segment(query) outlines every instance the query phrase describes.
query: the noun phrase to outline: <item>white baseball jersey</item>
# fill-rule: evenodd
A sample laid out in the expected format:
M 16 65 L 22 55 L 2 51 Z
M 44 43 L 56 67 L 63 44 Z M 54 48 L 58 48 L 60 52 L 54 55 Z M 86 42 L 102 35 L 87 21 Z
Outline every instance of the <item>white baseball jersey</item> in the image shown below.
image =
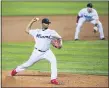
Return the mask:
M 54 30 L 46 29 L 48 30 L 36 29 L 34 30 L 29 30 L 29 34 L 33 36 L 35 40 L 35 48 L 36 48 L 43 51 L 47 51 L 50 47 L 52 37 L 55 36 L 59 38 L 61 38 L 61 36 Z
M 82 8 L 84 9 L 80 10 L 81 11 L 77 14 L 81 17 L 84 17 L 87 21 L 96 20 L 94 19 L 99 19 L 98 14 L 96 10 L 92 8 L 92 12 L 90 14 L 87 10 L 87 8 Z

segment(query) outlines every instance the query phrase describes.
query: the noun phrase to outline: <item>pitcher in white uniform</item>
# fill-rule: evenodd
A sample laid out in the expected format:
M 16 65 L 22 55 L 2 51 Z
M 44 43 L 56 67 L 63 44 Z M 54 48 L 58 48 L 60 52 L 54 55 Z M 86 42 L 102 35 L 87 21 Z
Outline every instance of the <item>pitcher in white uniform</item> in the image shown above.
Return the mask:
M 42 21 L 42 28 L 40 29 L 31 29 L 32 24 L 40 19 L 38 18 L 34 18 L 34 20 L 33 18 L 29 24 L 26 29 L 26 33 L 27 33 L 33 36 L 34 40 L 35 40 L 35 44 L 34 49 L 31 56 L 30 56 L 29 60 L 22 64 L 23 65 L 17 66 L 17 68 L 13 70 L 12 69 L 11 76 L 15 76 L 18 72 L 22 71 L 31 66 L 38 61 L 44 58 L 44 59 L 48 60 L 51 64 L 51 83 L 54 84 L 59 84 L 59 82 L 57 80 L 57 65 L 56 58 L 52 51 L 50 49 L 51 40 L 53 36 L 57 37 L 57 38 L 61 39 L 61 47 L 62 45 L 62 39 L 60 35 L 54 30 L 48 29 L 50 23 L 51 23 L 48 18 L 44 18 Z
M 76 29 L 75 35 L 74 39 L 77 40 L 80 38 L 78 37 L 79 35 L 80 30 L 84 22 L 89 22 L 93 24 L 94 24 L 94 32 L 98 31 L 97 30 L 97 28 L 100 34 L 100 39 L 103 40 L 105 39 L 104 36 L 102 24 L 99 20 L 99 17 L 97 12 L 94 8 L 93 10 L 93 6 L 92 3 L 88 3 L 87 6 L 87 8 L 84 8 L 80 10 L 78 14 L 77 19 L 76 26 L 77 24 Z

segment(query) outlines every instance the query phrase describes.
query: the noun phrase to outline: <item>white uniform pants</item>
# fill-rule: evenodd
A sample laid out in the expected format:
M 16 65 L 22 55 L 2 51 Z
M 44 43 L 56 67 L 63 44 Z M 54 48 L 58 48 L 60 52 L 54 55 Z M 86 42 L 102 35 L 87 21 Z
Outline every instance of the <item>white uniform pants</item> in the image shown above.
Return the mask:
M 30 56 L 29 60 L 25 62 L 25 63 L 17 67 L 16 70 L 18 72 L 22 71 L 29 67 L 38 61 L 42 59 L 44 59 L 48 60 L 51 64 L 51 80 L 54 79 L 58 78 L 57 77 L 57 64 L 56 59 L 54 55 L 50 49 L 45 52 L 41 52 L 35 49 L 34 49 L 31 56 Z
M 80 30 L 83 24 L 86 20 L 85 18 L 80 18 L 77 25 L 75 35 L 75 39 L 79 39 L 79 36 L 78 38 Z M 99 20 L 98 24 L 97 28 L 98 26 L 98 30 L 100 34 L 100 39 L 104 38 L 103 27 L 102 28 L 102 24 Z M 93 20 L 88 22 L 91 22 L 89 23 L 96 24 L 96 20 Z

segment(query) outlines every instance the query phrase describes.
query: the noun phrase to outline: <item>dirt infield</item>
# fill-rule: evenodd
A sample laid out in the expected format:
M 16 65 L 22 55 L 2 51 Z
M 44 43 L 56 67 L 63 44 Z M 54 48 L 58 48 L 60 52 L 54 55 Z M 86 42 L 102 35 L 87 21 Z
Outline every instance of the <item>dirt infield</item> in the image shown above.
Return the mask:
M 108 76 L 103 76 L 87 75 L 72 74 L 70 73 L 59 73 L 58 75 L 58 79 L 60 83 L 60 85 L 56 85 L 50 84 L 50 73 L 33 71 L 26 71 L 19 73 L 15 76 L 14 77 L 10 76 L 8 76 L 10 72 L 11 71 L 2 71 L 2 87 L 21 87 L 19 88 L 24 87 L 108 87 Z
M 25 33 L 25 31 L 26 27 L 32 18 L 36 16 L 34 16 L 17 16 L 13 17 L 2 17 L 2 41 L 5 42 L 18 42 L 33 41 L 32 37 L 31 37 Z M 40 18 L 40 21 L 36 23 L 34 23 L 32 28 L 41 28 L 41 23 L 40 25 L 42 18 L 49 18 L 52 23 L 51 22 L 50 29 L 54 29 L 55 30 L 62 36 L 63 40 L 72 40 L 74 39 L 74 35 L 76 26 L 76 16 L 37 16 L 38 17 Z M 80 39 L 83 40 L 99 40 L 99 33 L 94 34 L 93 31 L 93 25 L 89 23 L 85 23 L 82 28 L 80 34 Z M 106 39 L 108 39 L 108 16 L 100 16 L 100 20 L 102 23 L 104 30 L 104 34 Z

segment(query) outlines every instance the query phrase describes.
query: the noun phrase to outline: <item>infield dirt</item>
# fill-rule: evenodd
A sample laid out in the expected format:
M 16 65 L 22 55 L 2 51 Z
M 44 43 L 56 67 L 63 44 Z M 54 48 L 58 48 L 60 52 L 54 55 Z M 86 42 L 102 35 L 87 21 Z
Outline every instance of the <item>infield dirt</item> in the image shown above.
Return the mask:
M 50 73 L 45 72 L 31 71 L 24 71 L 19 73 L 15 76 L 11 77 L 13 76 L 9 76 L 10 71 L 2 71 L 2 87 L 108 87 L 108 76 L 104 76 L 90 75 L 82 75 L 78 74 L 64 73 L 59 73 L 58 76 L 58 80 L 60 83 L 60 85 L 54 85 L 50 83 Z
M 63 40 L 74 40 L 74 37 L 76 25 L 76 16 L 15 16 L 13 17 L 2 17 L 2 41 L 5 42 L 21 42 L 30 41 L 34 41 L 32 37 L 25 33 L 25 30 L 27 26 L 31 20 L 32 19 L 35 17 L 39 17 L 40 18 L 39 22 L 33 24 L 32 28 L 34 29 L 35 28 L 41 28 L 41 20 L 44 18 L 49 18 L 51 22 L 50 27 L 48 28 L 56 30 L 61 36 L 62 36 Z M 85 25 L 84 23 L 81 29 L 80 36 L 81 41 L 82 40 L 99 40 L 99 32 L 96 33 L 96 35 L 93 31 L 93 25 L 89 23 L 85 23 Z M 106 39 L 108 39 L 108 16 L 100 16 L 100 20 L 102 23 L 104 30 L 104 34 Z

